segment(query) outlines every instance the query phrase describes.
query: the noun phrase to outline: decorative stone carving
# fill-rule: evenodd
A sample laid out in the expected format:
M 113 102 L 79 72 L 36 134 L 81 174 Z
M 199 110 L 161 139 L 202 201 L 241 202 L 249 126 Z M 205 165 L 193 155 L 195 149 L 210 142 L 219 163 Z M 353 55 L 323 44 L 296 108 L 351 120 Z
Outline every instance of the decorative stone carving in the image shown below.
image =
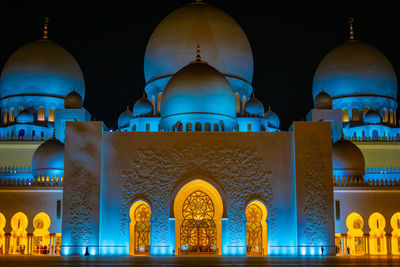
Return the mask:
M 325 186 L 326 181 L 332 181 L 326 177 L 328 175 L 325 170 L 324 164 L 321 159 L 322 157 L 318 143 L 309 144 L 306 149 L 307 174 L 305 184 L 305 217 L 306 225 L 305 230 L 305 234 L 307 245 L 313 245 L 317 246 L 328 243 L 329 232 L 328 227 L 328 205 L 326 185 Z
M 155 152 L 151 150 L 138 151 L 138 156 L 122 174 L 125 178 L 121 211 L 122 222 L 121 230 L 126 236 L 129 228 L 129 210 L 133 201 L 139 198 L 145 198 L 150 202 L 152 210 L 152 241 L 162 245 L 167 243 L 170 197 L 174 188 L 181 179 L 196 175 L 202 175 L 214 180 L 221 186 L 225 193 L 227 206 L 228 228 L 231 235 L 230 239 L 231 245 L 243 245 L 245 233 L 245 205 L 251 199 L 257 197 L 266 202 L 269 215 L 268 224 L 270 233 L 275 232 L 274 221 L 276 209 L 273 199 L 273 194 L 270 180 L 271 172 L 263 170 L 263 163 L 256 150 L 231 147 L 221 148 L 210 148 L 196 143 L 185 147 L 163 152 Z
M 70 224 L 71 228 L 71 240 L 74 245 L 89 245 L 91 240 L 92 240 L 93 234 L 90 221 L 93 213 L 93 210 L 91 204 L 93 194 L 90 183 L 89 174 L 87 170 L 83 169 L 77 169 L 77 168 L 73 170 L 74 174 L 70 176 L 75 178 L 75 182 L 72 186 L 71 197 L 70 219 L 71 218 Z

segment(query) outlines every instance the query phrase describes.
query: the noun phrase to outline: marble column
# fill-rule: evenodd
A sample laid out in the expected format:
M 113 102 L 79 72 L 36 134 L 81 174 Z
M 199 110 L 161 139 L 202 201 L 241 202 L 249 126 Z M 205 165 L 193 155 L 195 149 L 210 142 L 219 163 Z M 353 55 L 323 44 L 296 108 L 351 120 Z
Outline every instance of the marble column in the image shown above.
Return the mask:
M 54 254 L 55 250 L 54 251 L 55 235 L 54 233 L 50 233 L 50 243 L 49 252 L 50 254 Z
M 11 233 L 5 233 L 5 243 L 4 254 L 10 254 L 10 243 Z
M 392 243 L 391 245 L 392 235 L 389 233 L 387 233 L 386 236 L 387 251 L 387 255 L 392 255 Z
M 347 247 L 348 246 L 347 243 L 347 234 L 344 234 L 344 251 L 345 251 L 344 255 L 349 255 Z
M 344 234 L 341 234 L 341 245 L 340 254 L 344 255 L 345 253 L 345 240 L 344 242 L 345 237 Z
M 28 233 L 27 236 L 27 253 L 25 254 L 32 255 L 33 253 L 33 233 Z
M 370 254 L 369 242 L 370 234 L 364 234 L 365 242 L 366 243 L 365 250 L 365 254 L 368 255 Z

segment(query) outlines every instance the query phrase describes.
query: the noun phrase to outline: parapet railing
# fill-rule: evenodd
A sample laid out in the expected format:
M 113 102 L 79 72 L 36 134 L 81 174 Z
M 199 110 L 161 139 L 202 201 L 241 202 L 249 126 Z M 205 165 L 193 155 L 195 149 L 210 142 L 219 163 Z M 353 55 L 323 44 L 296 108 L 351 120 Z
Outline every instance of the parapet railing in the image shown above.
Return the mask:
M 0 136 L 0 141 L 45 141 L 53 138 L 53 136 Z
M 364 142 L 400 142 L 400 137 L 398 136 L 392 136 L 374 137 L 368 136 L 362 137 L 348 136 L 344 136 L 344 139 L 349 141 Z
M 55 180 L 43 181 L 39 179 L 32 178 L 28 178 L 24 179 L 25 178 L 0 178 L 0 186 L 18 186 L 22 187 L 37 186 L 42 186 L 49 187 L 62 186 L 64 181 L 60 180 Z
M 23 173 L 30 173 L 31 171 L 31 166 L 0 166 L 0 177 L 3 174 Z
M 349 179 L 348 177 L 342 176 L 334 176 L 333 179 L 333 183 L 335 187 L 400 187 L 400 178 L 382 179 L 373 179 L 375 178 L 369 179 Z

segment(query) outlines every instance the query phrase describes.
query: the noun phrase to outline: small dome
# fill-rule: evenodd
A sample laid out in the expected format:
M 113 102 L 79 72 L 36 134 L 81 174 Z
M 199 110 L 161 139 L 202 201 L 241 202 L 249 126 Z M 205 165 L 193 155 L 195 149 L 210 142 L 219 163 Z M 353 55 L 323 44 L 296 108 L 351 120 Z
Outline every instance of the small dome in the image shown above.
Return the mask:
M 17 115 L 17 123 L 32 123 L 34 122 L 34 118 L 33 114 L 31 114 L 28 110 L 24 109 Z
M 381 122 L 381 118 L 378 112 L 372 109 L 371 108 L 364 116 L 364 120 L 363 118 L 364 123 L 368 123 L 373 124 L 379 123 Z
M 332 151 L 332 164 L 334 175 L 343 175 L 357 177 L 361 178 L 364 174 L 365 170 L 365 162 L 364 157 L 360 149 L 352 142 L 347 140 L 342 139 L 333 144 Z
M 222 122 L 226 131 L 234 128 L 236 115 L 236 100 L 231 86 L 224 76 L 216 69 L 204 62 L 200 61 L 195 61 L 178 71 L 172 78 L 168 84 L 163 95 L 161 106 L 161 116 L 162 120 L 166 119 L 170 123 L 176 123 L 177 121 L 204 122 L 213 124 Z M 168 128 L 168 125 L 163 124 L 164 129 Z
M 118 119 L 118 128 L 124 128 L 129 126 L 129 123 L 133 116 L 132 112 L 128 109 L 121 113 L 121 114 Z
M 74 90 L 67 95 L 64 100 L 64 108 L 67 109 L 81 109 L 83 105 L 83 101 L 81 96 Z
M 136 101 L 133 107 L 133 116 L 135 117 L 152 114 L 153 112 L 153 106 L 151 102 L 144 96 L 143 96 L 138 100 Z
M 265 116 L 264 115 L 264 106 L 262 102 L 257 98 L 253 96 L 245 105 L 244 109 L 247 114 L 251 115 L 255 115 L 261 117 Z
M 317 109 L 332 109 L 332 99 L 330 96 L 330 95 L 323 91 L 322 91 L 315 97 L 314 104 L 314 108 Z
M 266 113 L 265 111 L 264 117 L 268 122 L 268 126 L 274 128 L 279 129 L 280 125 L 280 120 L 277 114 L 272 111 L 269 109 Z
M 57 139 L 53 138 L 48 140 L 40 145 L 35 151 L 32 158 L 32 174 L 34 177 L 44 175 L 63 175 L 64 169 L 64 144 Z

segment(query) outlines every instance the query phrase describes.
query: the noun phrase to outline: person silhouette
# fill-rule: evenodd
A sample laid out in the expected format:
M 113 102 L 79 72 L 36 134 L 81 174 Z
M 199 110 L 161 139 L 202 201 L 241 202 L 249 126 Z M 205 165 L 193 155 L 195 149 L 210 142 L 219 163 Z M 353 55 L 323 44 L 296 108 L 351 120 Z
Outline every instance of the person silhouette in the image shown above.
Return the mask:
M 324 253 L 324 249 L 322 245 L 321 247 L 321 255 L 325 254 Z

